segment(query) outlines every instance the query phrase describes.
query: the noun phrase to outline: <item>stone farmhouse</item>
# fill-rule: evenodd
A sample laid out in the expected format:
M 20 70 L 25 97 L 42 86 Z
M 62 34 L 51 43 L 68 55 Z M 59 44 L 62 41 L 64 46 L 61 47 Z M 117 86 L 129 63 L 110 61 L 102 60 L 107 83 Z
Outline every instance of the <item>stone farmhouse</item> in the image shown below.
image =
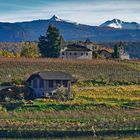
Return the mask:
M 78 44 L 70 44 L 68 45 L 61 50 L 60 58 L 65 59 L 75 59 L 79 60 L 80 59 L 91 60 L 92 58 L 92 50 L 89 48 L 85 46 Z

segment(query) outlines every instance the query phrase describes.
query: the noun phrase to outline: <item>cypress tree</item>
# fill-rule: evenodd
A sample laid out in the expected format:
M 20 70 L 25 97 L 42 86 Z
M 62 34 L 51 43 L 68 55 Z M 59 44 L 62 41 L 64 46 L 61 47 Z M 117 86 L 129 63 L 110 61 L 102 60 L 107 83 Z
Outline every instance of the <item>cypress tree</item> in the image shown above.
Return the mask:
M 120 58 L 122 51 L 121 50 L 125 44 L 126 43 L 119 41 L 121 42 L 116 43 L 114 47 L 114 55 L 113 53 L 114 57 L 115 58 Z
M 119 45 L 117 43 L 114 47 L 114 58 L 120 58 Z

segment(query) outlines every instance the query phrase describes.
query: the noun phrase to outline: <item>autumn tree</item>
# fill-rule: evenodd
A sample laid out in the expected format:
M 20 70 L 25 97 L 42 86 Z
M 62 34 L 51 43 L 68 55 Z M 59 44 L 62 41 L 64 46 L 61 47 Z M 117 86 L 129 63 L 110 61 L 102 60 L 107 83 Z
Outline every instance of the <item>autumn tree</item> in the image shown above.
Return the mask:
M 21 56 L 26 57 L 31 57 L 32 58 L 40 56 L 39 55 L 39 53 L 37 45 L 34 43 L 29 42 L 25 42 L 25 44 L 22 51 L 21 52 Z

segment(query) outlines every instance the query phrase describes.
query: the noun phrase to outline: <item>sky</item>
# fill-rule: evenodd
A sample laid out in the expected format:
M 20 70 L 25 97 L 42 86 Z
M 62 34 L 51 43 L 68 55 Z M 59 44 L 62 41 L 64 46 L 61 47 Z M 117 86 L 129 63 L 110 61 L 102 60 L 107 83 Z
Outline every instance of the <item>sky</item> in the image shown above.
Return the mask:
M 134 21 L 140 23 L 140 0 L 0 0 L 0 22 L 13 22 L 28 21 L 40 19 L 48 19 L 55 15 L 59 16 L 60 18 L 84 24 L 93 25 L 99 25 L 108 20 L 111 20 L 115 18 L 125 21 Z

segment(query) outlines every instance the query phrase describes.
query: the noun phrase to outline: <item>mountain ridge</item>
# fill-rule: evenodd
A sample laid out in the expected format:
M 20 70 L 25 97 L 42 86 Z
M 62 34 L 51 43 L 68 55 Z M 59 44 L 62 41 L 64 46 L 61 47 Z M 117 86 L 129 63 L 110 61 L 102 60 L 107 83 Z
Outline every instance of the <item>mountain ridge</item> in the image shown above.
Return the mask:
M 60 31 L 65 40 L 85 40 L 86 38 L 90 38 L 90 40 L 99 42 L 102 41 L 108 42 L 111 41 L 121 41 L 119 40 L 126 41 L 139 41 L 140 39 L 140 30 L 138 29 L 133 29 L 135 30 L 129 29 L 121 29 L 108 27 L 100 26 L 96 26 L 86 25 L 74 22 L 68 21 L 69 20 L 64 20 L 55 15 L 52 18 L 48 19 L 28 21 L 11 23 L 6 23 L 0 22 L 0 34 L 4 35 L 2 36 L 0 36 L 0 42 L 11 42 L 30 41 L 37 41 L 40 35 L 45 35 L 47 29 L 49 25 L 50 24 L 51 24 L 57 27 Z

